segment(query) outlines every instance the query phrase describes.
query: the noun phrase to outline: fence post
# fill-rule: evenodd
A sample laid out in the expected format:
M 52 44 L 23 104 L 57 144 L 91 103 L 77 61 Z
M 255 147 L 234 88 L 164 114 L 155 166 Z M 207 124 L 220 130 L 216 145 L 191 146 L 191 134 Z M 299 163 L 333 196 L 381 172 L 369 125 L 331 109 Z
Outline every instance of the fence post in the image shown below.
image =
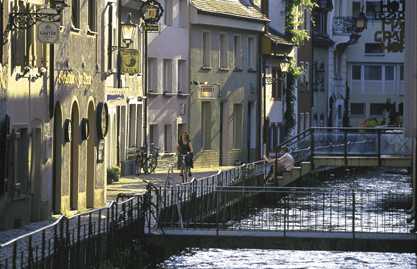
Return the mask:
M 220 208 L 219 203 L 219 191 L 217 190 L 215 190 L 216 202 L 216 236 L 219 236 L 219 212 Z
M 356 201 L 355 192 L 356 191 L 352 190 L 352 238 L 355 239 L 355 221 Z
M 343 128 L 344 136 L 344 159 L 345 167 L 349 166 L 348 165 L 348 144 L 347 146 L 348 142 L 348 130 L 345 128 Z
M 287 216 L 289 212 L 288 207 L 288 200 L 287 202 L 288 197 L 286 194 L 284 197 L 284 232 L 283 230 L 284 234 L 284 237 L 286 237 L 287 223 Z
M 311 151 L 310 155 L 311 163 L 311 169 L 313 172 L 314 168 L 314 160 L 315 144 L 315 129 L 313 128 L 311 128 L 310 133 L 311 137 L 310 146 Z
M 377 129 L 377 147 L 378 163 L 379 168 L 382 164 L 381 155 L 381 130 L 379 129 Z

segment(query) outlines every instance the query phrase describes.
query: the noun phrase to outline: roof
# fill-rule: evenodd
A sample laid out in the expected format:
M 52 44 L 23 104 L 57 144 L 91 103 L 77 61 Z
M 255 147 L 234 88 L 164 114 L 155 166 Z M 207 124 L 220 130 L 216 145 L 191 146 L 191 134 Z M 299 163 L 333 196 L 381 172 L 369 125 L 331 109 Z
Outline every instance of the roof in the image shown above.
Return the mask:
M 262 21 L 269 21 L 269 19 L 259 10 L 251 4 L 244 4 L 242 0 L 192 0 L 192 3 L 195 8 L 200 11 L 210 13 L 222 15 L 231 16 L 248 19 Z
M 282 34 L 270 28 L 265 34 L 266 38 L 267 37 L 273 42 L 281 45 L 294 46 L 289 37 Z

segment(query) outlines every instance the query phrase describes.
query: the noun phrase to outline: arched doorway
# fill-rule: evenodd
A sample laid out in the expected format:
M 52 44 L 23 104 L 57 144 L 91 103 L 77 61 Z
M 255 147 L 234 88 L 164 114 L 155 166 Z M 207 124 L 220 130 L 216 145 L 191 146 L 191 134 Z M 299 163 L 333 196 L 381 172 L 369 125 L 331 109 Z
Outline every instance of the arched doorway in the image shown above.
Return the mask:
M 79 181 L 79 153 L 80 139 L 79 116 L 79 111 L 77 103 L 74 102 L 72 106 L 71 115 L 71 159 L 70 182 L 70 206 L 71 210 L 78 210 L 78 203 Z
M 60 213 L 61 209 L 61 179 L 62 157 L 63 133 L 61 107 L 59 103 L 55 105 L 54 120 L 54 126 L 53 149 L 53 168 L 52 191 L 52 212 L 56 214 Z
M 95 110 L 93 102 L 91 101 L 88 106 L 88 118 L 89 132 L 90 134 L 87 140 L 87 208 L 94 208 L 94 201 L 95 179 L 95 163 L 94 148 L 95 134 L 94 130 L 95 130 L 94 126 L 96 126 L 95 121 Z

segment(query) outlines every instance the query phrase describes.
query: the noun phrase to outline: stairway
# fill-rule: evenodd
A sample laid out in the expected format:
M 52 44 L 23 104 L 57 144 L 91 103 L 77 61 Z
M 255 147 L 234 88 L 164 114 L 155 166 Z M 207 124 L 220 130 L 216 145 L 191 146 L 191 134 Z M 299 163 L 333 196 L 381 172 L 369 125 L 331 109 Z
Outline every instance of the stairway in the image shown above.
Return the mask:
M 281 175 L 277 177 L 277 181 L 276 183 L 280 186 L 287 186 L 302 178 L 304 176 L 310 173 L 311 171 L 312 165 L 311 167 L 311 162 L 305 161 L 307 162 L 302 162 L 301 161 L 300 166 L 296 166 L 290 171 L 283 172 L 282 175 Z

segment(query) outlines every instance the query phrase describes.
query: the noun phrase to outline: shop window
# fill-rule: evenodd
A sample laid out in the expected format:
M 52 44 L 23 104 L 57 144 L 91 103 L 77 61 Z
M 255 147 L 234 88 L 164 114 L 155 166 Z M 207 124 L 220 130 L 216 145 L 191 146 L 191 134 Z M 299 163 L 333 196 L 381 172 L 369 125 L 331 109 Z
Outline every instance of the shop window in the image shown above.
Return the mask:
M 370 114 L 373 115 L 383 115 L 383 114 L 386 109 L 386 104 L 382 103 L 373 103 L 371 104 L 370 105 Z
M 172 143 L 173 139 L 172 126 L 171 124 L 166 124 L 164 127 L 164 151 L 165 153 L 172 152 Z
M 89 30 L 93 32 L 97 32 L 96 17 L 96 11 L 97 9 L 96 4 L 96 0 L 88 0 L 88 24 Z
M 211 112 L 212 114 L 211 107 L 211 103 L 209 102 L 202 102 L 201 121 L 202 131 L 201 129 L 202 139 L 202 143 L 203 149 L 211 149 L 211 131 L 212 127 L 211 120 Z
M 71 5 L 71 18 L 72 26 L 76 28 L 76 29 L 80 29 L 80 0 L 72 0 Z
M 150 124 L 149 127 L 149 141 L 150 143 L 156 145 L 154 146 L 159 146 L 159 142 L 158 125 L 156 124 Z

